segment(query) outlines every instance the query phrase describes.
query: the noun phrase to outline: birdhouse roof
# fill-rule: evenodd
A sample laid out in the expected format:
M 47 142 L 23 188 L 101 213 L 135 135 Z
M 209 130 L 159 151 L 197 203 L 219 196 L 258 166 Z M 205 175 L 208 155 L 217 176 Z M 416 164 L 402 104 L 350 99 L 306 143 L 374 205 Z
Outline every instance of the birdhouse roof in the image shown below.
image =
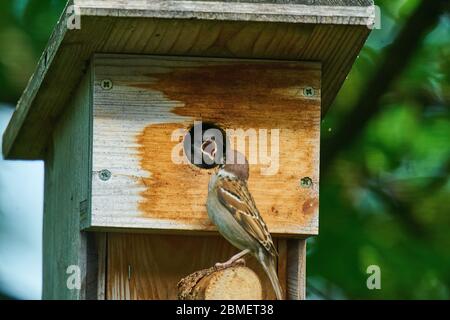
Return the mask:
M 96 53 L 172 55 L 314 61 L 322 63 L 322 108 L 325 113 L 339 90 L 367 37 L 374 19 L 374 6 L 372 0 L 251 0 L 241 2 L 237 0 L 226 1 L 212 0 L 206 1 L 158 0 L 71 0 L 67 5 L 54 31 L 33 75 L 17 105 L 15 112 L 3 137 L 3 152 L 6 159 L 43 159 L 48 140 L 55 124 L 87 70 L 91 57 Z

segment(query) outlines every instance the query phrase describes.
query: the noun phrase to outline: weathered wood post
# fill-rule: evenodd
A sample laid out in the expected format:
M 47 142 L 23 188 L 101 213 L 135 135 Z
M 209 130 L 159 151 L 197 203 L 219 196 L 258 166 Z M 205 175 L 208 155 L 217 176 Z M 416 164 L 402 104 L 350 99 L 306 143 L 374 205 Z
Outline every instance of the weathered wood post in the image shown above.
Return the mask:
M 262 135 L 270 146 L 256 142 L 246 152 L 251 164 L 249 188 L 275 240 L 279 252 L 278 267 L 279 277 L 289 299 L 305 299 L 305 239 L 318 233 L 319 133 L 321 116 L 326 112 L 343 82 L 369 33 L 374 10 L 372 0 L 222 1 L 179 1 L 71 0 L 58 23 L 34 75 L 25 90 L 3 139 L 3 153 L 7 159 L 45 159 L 44 253 L 43 299 L 176 299 L 177 282 L 186 275 L 228 258 L 237 250 L 217 235 L 207 216 L 205 206 L 208 182 L 211 172 L 188 163 L 173 161 L 185 133 L 197 120 L 212 124 L 224 130 L 241 130 L 248 135 L 241 143 L 254 138 L 261 143 Z M 274 298 L 270 286 L 257 264 L 252 260 L 247 265 L 260 276 L 265 299 Z M 270 145 L 271 141 L 279 142 L 278 158 L 263 162 L 262 155 L 276 153 L 276 145 Z M 80 276 L 81 287 L 77 286 L 76 276 Z

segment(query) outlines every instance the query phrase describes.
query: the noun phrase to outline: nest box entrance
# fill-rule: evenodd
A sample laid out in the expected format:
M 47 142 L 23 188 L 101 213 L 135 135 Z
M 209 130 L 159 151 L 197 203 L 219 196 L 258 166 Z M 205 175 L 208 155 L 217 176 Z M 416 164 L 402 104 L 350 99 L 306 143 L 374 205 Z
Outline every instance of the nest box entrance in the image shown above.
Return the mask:
M 171 232 L 215 231 L 215 227 L 208 218 L 205 207 L 211 170 L 192 165 L 185 153 L 184 140 L 190 129 L 195 126 L 217 128 L 226 134 L 229 146 L 245 155 L 250 164 L 249 186 L 257 204 L 273 234 L 305 236 L 316 234 L 318 229 L 319 140 L 321 88 L 321 65 L 317 63 L 230 59 L 118 55 L 95 55 L 92 61 L 91 83 L 92 93 L 92 179 L 91 210 L 83 225 L 83 229 L 122 228 L 128 229 L 165 230 Z M 302 187 L 301 180 L 308 176 L 314 183 L 308 188 Z M 101 86 L 105 79 L 112 85 L 107 88 Z M 104 171 L 111 172 L 107 180 L 101 175 Z M 314 94 L 305 91 L 312 90 Z
M 305 238 L 318 234 L 320 131 L 320 121 L 336 95 L 370 31 L 374 10 L 372 0 L 270 1 L 133 1 L 115 0 L 101 1 L 73 0 L 68 3 L 34 74 L 26 88 L 3 138 L 3 153 L 7 159 L 45 159 L 44 252 L 44 298 L 75 299 L 160 299 L 177 297 L 176 282 L 193 271 L 207 268 L 235 253 L 236 249 L 221 238 L 207 216 L 205 207 L 209 178 L 215 166 L 196 165 L 185 153 L 196 145 L 186 141 L 200 124 L 202 133 L 213 128 L 224 134 L 228 146 L 244 153 L 250 164 L 249 188 L 262 215 L 274 237 L 279 256 L 277 262 L 278 275 L 287 298 L 300 299 L 305 297 Z M 67 267 L 77 265 L 82 273 L 82 287 L 76 290 L 67 288 Z M 268 283 L 256 261 L 250 260 L 247 265 L 260 277 L 264 299 L 274 298 Z

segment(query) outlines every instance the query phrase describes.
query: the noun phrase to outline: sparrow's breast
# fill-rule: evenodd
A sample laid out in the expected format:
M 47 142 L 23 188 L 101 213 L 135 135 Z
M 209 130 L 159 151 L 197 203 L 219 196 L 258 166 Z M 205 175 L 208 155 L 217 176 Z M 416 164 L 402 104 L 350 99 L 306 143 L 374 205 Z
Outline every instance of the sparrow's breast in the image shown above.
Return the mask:
M 235 219 L 225 206 L 221 205 L 213 184 L 208 194 L 207 207 L 208 215 L 210 219 L 216 226 L 220 234 L 230 242 L 234 246 L 240 249 L 240 250 L 249 249 L 253 252 L 258 252 L 260 245 L 259 247 L 253 238 Z M 214 178 L 210 179 L 212 183 Z

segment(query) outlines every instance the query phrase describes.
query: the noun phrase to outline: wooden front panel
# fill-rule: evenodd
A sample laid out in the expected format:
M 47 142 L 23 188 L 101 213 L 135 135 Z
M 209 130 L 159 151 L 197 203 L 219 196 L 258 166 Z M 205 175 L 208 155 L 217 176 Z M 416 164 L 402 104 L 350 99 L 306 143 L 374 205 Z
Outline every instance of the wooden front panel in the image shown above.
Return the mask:
M 250 148 L 248 138 L 245 155 L 251 160 L 249 186 L 262 215 L 272 233 L 297 236 L 316 234 L 318 229 L 319 132 L 320 122 L 320 64 L 313 63 L 169 57 L 101 55 L 94 59 L 92 212 L 87 228 L 119 228 L 174 232 L 215 231 L 214 227 L 208 219 L 205 206 L 208 182 L 213 170 L 202 170 L 188 163 L 174 164 L 173 157 L 185 131 L 197 121 L 212 122 L 224 129 L 254 130 L 257 134 L 256 148 Z M 262 163 L 261 153 L 266 146 L 270 152 L 276 153 L 276 148 L 271 145 L 271 138 L 279 147 L 279 157 L 272 164 Z M 107 168 L 112 176 L 106 181 L 100 179 L 99 173 Z M 306 176 L 313 182 L 309 187 L 302 187 L 300 182 Z M 111 80 L 112 88 L 105 87 L 105 80 Z M 259 142 L 267 132 L 267 143 Z M 307 86 L 314 89 L 305 95 Z
M 227 260 L 238 251 L 229 244 L 222 238 L 214 236 L 195 237 L 189 236 L 172 236 L 108 233 L 106 280 L 106 300 L 146 300 L 177 299 L 177 283 L 184 277 L 196 271 L 211 267 L 217 262 L 222 262 Z M 271 285 L 262 268 L 253 257 L 246 257 L 247 266 L 256 272 L 262 283 L 264 290 L 263 300 L 275 299 Z M 284 290 L 286 286 L 286 263 L 279 263 L 278 273 Z M 280 250 L 279 261 L 286 261 L 285 251 Z M 275 242 L 279 247 L 281 242 L 285 246 L 286 240 L 280 240 Z

